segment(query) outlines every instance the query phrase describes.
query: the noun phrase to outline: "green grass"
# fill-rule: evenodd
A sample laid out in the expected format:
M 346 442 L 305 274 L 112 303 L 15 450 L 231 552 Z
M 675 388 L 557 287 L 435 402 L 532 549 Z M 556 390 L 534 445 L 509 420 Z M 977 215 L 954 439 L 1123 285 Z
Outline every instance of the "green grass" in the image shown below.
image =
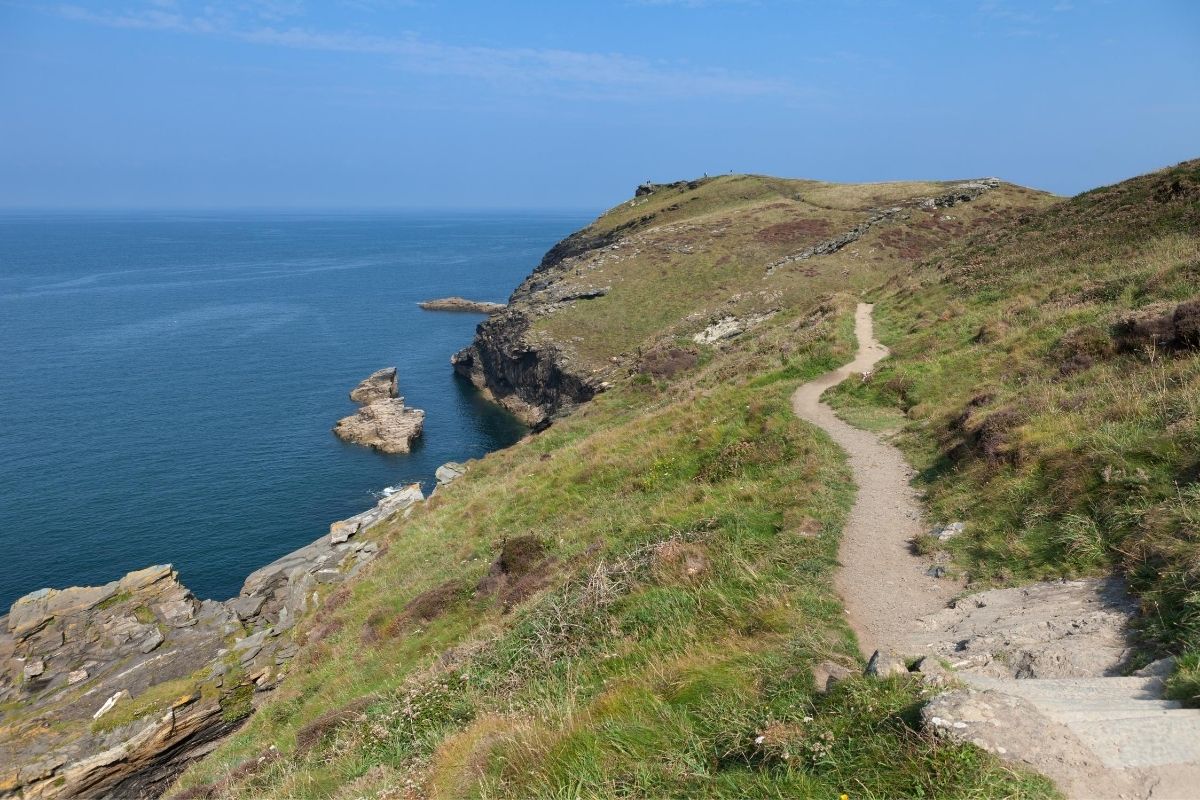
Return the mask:
M 815 316 L 785 314 L 692 371 L 665 382 L 626 382 L 534 438 L 472 464 L 467 476 L 379 535 L 388 550 L 357 583 L 301 626 L 306 644 L 283 685 L 218 753 L 188 771 L 181 785 L 216 784 L 222 797 L 355 797 L 367 795 L 457 797 L 838 797 L 1054 797 L 1048 782 L 1011 769 L 973 747 L 943 744 L 915 730 L 915 714 L 924 692 L 917 682 L 852 679 L 827 698 L 814 693 L 809 667 L 827 658 L 854 664 L 858 653 L 831 584 L 838 538 L 853 493 L 843 456 L 827 439 L 792 416 L 789 397 L 800 381 L 846 359 L 852 351 L 850 301 L 842 298 Z M 523 593 L 477 590 L 500 549 L 519 537 L 530 545 Z M 445 601 L 441 613 L 415 623 L 406 608 L 435 588 Z M 258 770 L 233 771 L 272 745 L 283 754 Z
M 575 271 L 586 285 L 610 287 L 608 295 L 579 303 L 536 320 L 531 337 L 547 337 L 566 349 L 581 368 L 604 369 L 612 356 L 635 356 L 665 340 L 702 330 L 713 316 L 745 316 L 777 309 L 804 309 L 820 296 L 835 292 L 855 294 L 907 270 L 913 258 L 978 227 L 989 227 L 996 219 L 1043 207 L 1053 199 L 1047 195 L 1007 184 L 974 201 L 934 213 L 914 209 L 907 219 L 873 229 L 858 242 L 834 254 L 796 264 L 765 276 L 766 265 L 851 229 L 876 209 L 945 191 L 946 183 L 906 182 L 846 185 L 745 175 L 715 177 L 694 189 L 665 189 L 613 208 L 584 230 L 584 235 L 599 237 L 628 225 L 626 245 L 614 251 L 602 250 L 585 256 Z
M 850 420 L 881 413 L 904 414 L 905 428 L 899 440 L 920 470 L 935 520 L 966 519 L 968 533 L 949 545 L 960 566 L 981 583 L 1004 583 L 1120 571 L 1143 603 L 1142 644 L 1149 653 L 1200 653 L 1200 363 L 1196 349 L 1123 351 L 1113 339 L 1114 322 L 1135 310 L 1169 307 L 1200 294 L 1200 162 L 1190 163 L 1083 195 L 940 254 L 910 278 L 896 279 L 877 294 L 877 328 L 894 353 L 865 384 L 840 386 L 830 396 Z

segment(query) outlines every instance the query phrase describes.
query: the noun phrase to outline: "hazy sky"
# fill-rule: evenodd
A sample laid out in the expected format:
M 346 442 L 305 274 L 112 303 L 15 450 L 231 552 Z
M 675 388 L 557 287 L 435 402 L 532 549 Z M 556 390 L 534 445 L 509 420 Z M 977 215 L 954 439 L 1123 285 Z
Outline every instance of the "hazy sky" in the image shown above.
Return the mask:
M 45 3 L 0 1 L 0 207 L 491 207 L 596 209 L 617 203 L 643 179 L 668 180 L 733 170 L 843 181 L 992 176 L 1070 194 L 1200 154 L 1200 1 L 807 2 L 670 0 L 440 2 L 436 0 L 181 0 Z

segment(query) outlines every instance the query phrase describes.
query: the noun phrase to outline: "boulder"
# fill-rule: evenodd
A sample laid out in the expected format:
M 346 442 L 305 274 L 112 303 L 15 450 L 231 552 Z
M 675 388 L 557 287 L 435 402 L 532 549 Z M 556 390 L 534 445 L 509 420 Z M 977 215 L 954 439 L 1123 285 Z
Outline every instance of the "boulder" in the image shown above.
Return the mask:
M 856 671 L 844 665 L 830 660 L 825 660 L 811 668 L 816 692 L 824 694 L 831 690 L 835 684 L 853 676 Z
M 952 539 L 958 536 L 964 532 L 966 526 L 964 522 L 956 521 L 943 526 L 940 526 L 932 530 L 929 535 L 941 543 Z
M 891 652 L 876 650 L 871 657 L 865 670 L 865 674 L 871 676 L 879 678 L 885 678 L 896 675 L 909 675 L 909 669 L 903 658 Z
M 464 474 L 466 470 L 466 466 L 457 462 L 448 462 L 438 467 L 435 472 L 435 476 L 438 486 L 444 486 L 449 484 L 456 480 Z
M 334 522 L 330 525 L 330 544 L 339 544 L 345 542 L 358 531 L 360 524 L 357 520 L 351 519 Z

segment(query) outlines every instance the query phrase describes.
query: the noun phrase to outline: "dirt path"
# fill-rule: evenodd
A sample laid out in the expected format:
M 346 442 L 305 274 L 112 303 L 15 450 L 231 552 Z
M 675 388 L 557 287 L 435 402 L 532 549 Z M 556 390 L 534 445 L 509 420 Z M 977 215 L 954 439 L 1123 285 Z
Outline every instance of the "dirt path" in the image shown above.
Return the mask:
M 864 657 L 877 650 L 905 656 L 930 655 L 953 665 L 963 686 L 936 696 L 922 712 L 926 727 L 951 738 L 972 743 L 1009 760 L 1021 762 L 1051 778 L 1070 797 L 1079 800 L 1169 800 L 1200 797 L 1200 713 L 1162 699 L 1162 666 L 1119 678 L 1129 654 L 1127 625 L 1135 609 L 1117 579 L 1041 583 L 974 594 L 947 608 L 948 601 L 962 588 L 960 583 L 927 577 L 928 560 L 913 554 L 909 540 L 926 530 L 918 497 L 910 485 L 913 472 L 898 449 L 842 421 L 819 399 L 825 390 L 855 374 L 867 372 L 889 352 L 873 337 L 872 306 L 859 303 L 855 314 L 859 350 L 853 362 L 800 387 L 791 398 L 797 416 L 823 429 L 847 454 L 859 490 L 838 550 L 841 567 L 835 581 Z
M 910 539 L 924 531 L 921 504 L 910 484 L 914 474 L 901 452 L 872 433 L 855 428 L 837 418 L 830 407 L 820 402 L 821 393 L 852 375 L 870 372 L 875 364 L 888 355 L 888 350 L 873 337 L 872 305 L 860 303 L 856 309 L 855 327 L 859 348 L 854 361 L 797 389 L 792 398 L 794 413 L 824 430 L 847 452 L 859 491 L 842 536 L 836 585 L 864 656 L 869 656 L 875 649 L 905 651 L 915 619 L 943 608 L 961 586 L 947 579 L 934 579 L 923 574 L 930 565 L 911 551 Z

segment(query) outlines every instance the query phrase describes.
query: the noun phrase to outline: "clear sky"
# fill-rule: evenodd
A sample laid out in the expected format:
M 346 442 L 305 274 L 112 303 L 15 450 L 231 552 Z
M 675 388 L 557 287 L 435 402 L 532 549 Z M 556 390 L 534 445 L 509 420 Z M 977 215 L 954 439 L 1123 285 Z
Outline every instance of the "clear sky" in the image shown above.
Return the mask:
M 1200 155 L 1200 0 L 901 1 L 557 0 L 410 0 L 116 0 L 112 2 L 0 2 L 0 206 L 102 208 L 312 207 L 543 208 L 600 209 L 631 195 L 635 183 L 735 171 L 846 181 L 993 176 L 1069 194 Z

